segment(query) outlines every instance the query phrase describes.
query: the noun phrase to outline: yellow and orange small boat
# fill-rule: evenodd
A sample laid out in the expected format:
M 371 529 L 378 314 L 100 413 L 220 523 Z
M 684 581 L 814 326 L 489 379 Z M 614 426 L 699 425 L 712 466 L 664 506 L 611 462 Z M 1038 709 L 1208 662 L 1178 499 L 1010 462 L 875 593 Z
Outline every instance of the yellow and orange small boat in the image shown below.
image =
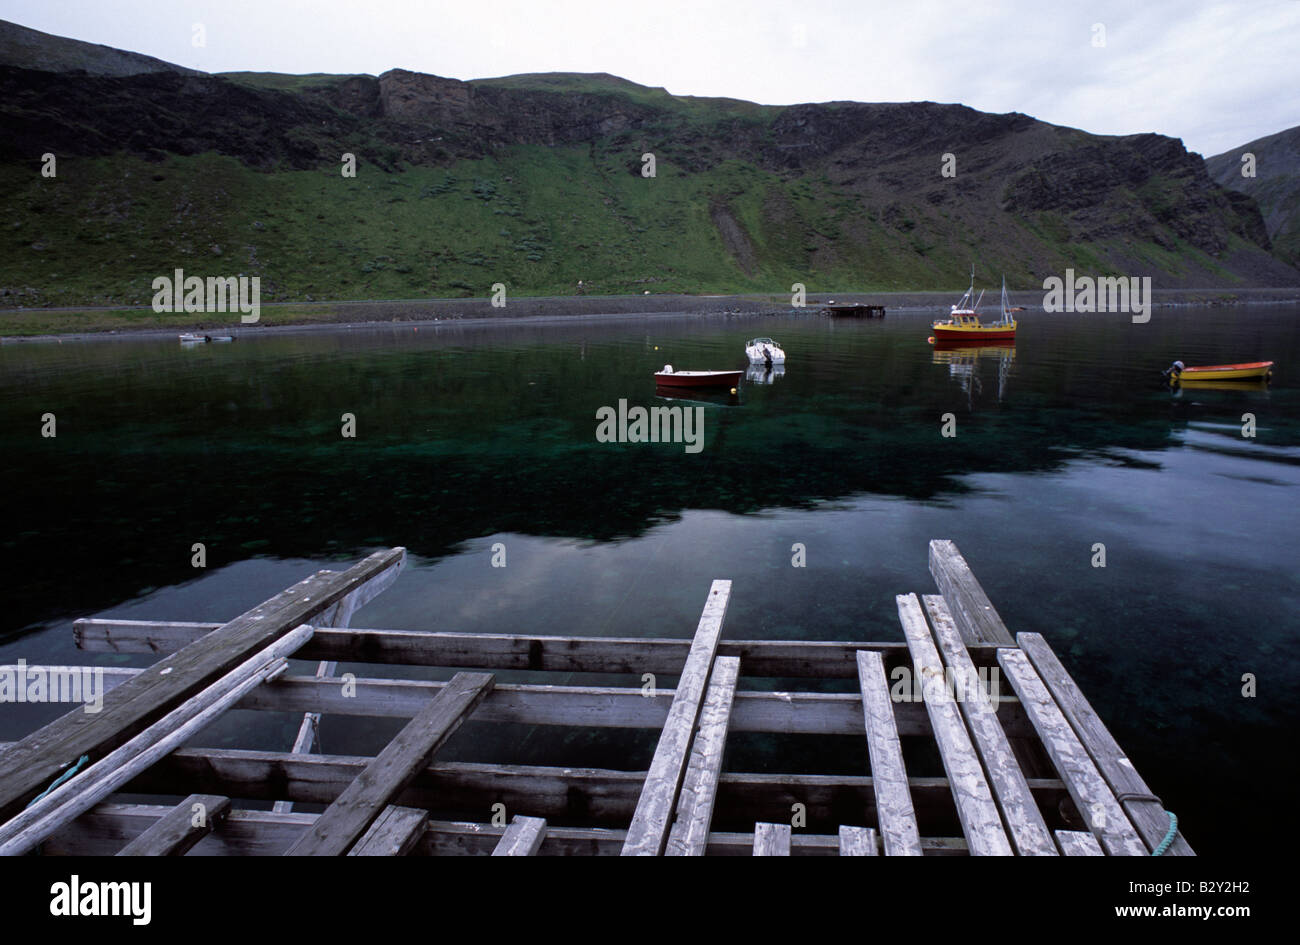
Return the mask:
M 978 299 L 974 298 L 974 272 L 972 267 L 971 286 L 958 303 L 951 306 L 950 318 L 946 320 L 937 320 L 932 323 L 935 342 L 985 342 L 1014 340 L 1017 323 L 1011 314 L 1004 278 L 1002 292 L 1002 316 L 998 321 L 987 324 L 982 323 L 976 311 L 983 292 Z
M 1171 385 L 1211 381 L 1217 382 L 1230 381 L 1267 381 L 1271 378 L 1274 361 L 1267 361 L 1205 366 L 1186 366 L 1180 361 L 1176 361 L 1164 373 Z

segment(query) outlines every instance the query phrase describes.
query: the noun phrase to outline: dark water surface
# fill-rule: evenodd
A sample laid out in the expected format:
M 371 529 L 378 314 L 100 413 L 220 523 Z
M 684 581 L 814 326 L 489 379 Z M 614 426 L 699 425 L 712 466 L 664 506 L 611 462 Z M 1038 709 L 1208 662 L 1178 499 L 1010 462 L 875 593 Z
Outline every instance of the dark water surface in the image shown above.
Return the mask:
M 214 621 L 228 619 L 319 567 L 340 567 L 381 546 L 406 545 L 412 558 L 399 582 L 353 619 L 354 626 L 595 635 L 690 636 L 712 577 L 735 581 L 725 632 L 732 638 L 901 639 L 893 595 L 934 590 L 926 565 L 929 538 L 954 538 L 1012 631 L 1042 632 L 1201 852 L 1255 849 L 1293 824 L 1294 736 L 1300 705 L 1296 507 L 1300 467 L 1300 313 L 1294 307 L 1158 308 L 1145 326 L 1123 316 L 1026 314 L 1015 349 L 946 354 L 929 347 L 926 314 L 892 315 L 884 321 L 719 317 L 375 328 L 245 337 L 236 344 L 181 349 L 173 339 L 0 346 L 4 593 L 0 661 L 147 665 L 145 658 L 79 655 L 71 643 L 71 619 L 86 615 Z M 785 375 L 706 403 L 704 451 L 688 455 L 680 444 L 598 444 L 595 411 L 619 401 L 658 406 L 651 374 L 666 361 L 685 369 L 741 367 L 745 339 L 771 334 L 790 354 Z M 635 767 L 647 764 L 654 735 L 466 727 L 449 748 L 450 757 Z M 728 752 L 729 769 L 866 771 L 863 739 L 737 739 Z M 1190 364 L 1272 359 L 1279 363 L 1271 389 L 1164 391 L 1154 381 L 1175 356 Z M 286 749 L 298 719 L 238 711 L 202 735 L 203 743 Z M 329 752 L 373 752 L 398 722 L 327 720 L 321 736 Z M 57 709 L 0 705 L 0 739 L 20 736 Z M 190 567 L 192 543 L 207 543 L 208 570 Z M 356 415 L 357 439 L 340 437 L 340 414 Z M 58 438 L 39 436 L 43 413 L 57 415 Z M 1258 698 L 1241 696 L 1242 674 L 1258 676 Z M 506 544 L 507 568 L 490 567 L 493 543 Z M 944 412 L 956 415 L 957 437 L 939 435 Z M 807 568 L 791 567 L 793 543 L 806 546 Z M 1245 412 L 1256 415 L 1257 438 L 1240 435 Z M 1091 567 L 1096 542 L 1105 543 L 1107 567 Z

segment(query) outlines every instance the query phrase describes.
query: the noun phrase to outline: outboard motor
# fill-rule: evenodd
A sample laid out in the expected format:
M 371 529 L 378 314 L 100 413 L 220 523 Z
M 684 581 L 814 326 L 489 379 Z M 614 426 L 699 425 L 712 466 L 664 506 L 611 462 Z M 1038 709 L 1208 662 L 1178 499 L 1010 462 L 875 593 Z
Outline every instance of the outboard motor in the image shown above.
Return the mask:
M 1162 376 L 1170 385 L 1176 385 L 1185 366 L 1182 361 L 1176 360 L 1171 366 L 1162 372 Z

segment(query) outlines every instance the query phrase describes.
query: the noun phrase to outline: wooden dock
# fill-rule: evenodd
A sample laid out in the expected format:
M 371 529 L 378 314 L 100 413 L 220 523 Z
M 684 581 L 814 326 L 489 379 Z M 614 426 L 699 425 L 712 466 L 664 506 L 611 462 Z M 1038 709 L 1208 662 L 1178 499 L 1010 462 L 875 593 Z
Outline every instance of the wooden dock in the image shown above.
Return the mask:
M 1168 815 L 1041 635 L 1010 634 L 952 542 L 933 541 L 929 566 L 940 593 L 896 597 L 904 642 L 730 640 L 723 635 L 731 582 L 713 580 L 692 637 L 602 638 L 349 628 L 353 612 L 394 580 L 406 559 L 400 547 L 374 554 L 344 572 L 321 571 L 225 624 L 87 619 L 76 621 L 76 643 L 84 651 L 159 655 L 148 669 L 102 667 L 106 688 L 102 712 L 74 710 L 0 751 L 0 853 L 11 855 L 435 855 L 1152 855 L 1193 855 Z M 439 760 L 439 751 L 467 721 L 660 733 L 646 771 Z M 726 764 L 728 733 L 793 734 L 863 739 L 863 769 L 849 775 L 736 771 Z M 192 736 L 230 708 L 303 715 L 298 737 L 284 752 L 186 747 Z M 405 720 L 399 732 L 374 758 L 314 753 L 316 725 L 329 715 Z M 436 667 L 455 673 L 448 682 L 337 675 L 338 662 Z M 501 673 L 627 674 L 625 687 L 495 681 Z M 941 761 L 943 776 L 908 772 L 906 744 L 925 741 Z M 645 673 L 676 680 L 673 689 L 644 690 Z M 312 674 L 290 673 L 287 659 L 318 661 Z M 996 671 L 1010 692 L 980 685 Z M 895 678 L 912 675 L 921 682 L 906 686 L 901 697 Z M 773 691 L 772 678 L 796 688 Z M 84 756 L 74 774 L 50 788 Z

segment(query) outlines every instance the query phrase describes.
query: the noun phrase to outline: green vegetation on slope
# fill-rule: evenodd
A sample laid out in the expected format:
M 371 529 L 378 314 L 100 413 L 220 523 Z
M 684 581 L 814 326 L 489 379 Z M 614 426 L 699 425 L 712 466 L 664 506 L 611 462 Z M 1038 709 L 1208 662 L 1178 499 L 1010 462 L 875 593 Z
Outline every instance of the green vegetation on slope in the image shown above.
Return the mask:
M 1005 272 L 1013 285 L 1033 284 L 1034 265 L 1103 265 L 1105 246 L 1072 243 L 1048 213 L 1008 223 L 998 250 L 909 218 L 888 223 L 858 196 L 837 191 L 820 175 L 787 179 L 736 159 L 690 174 L 661 157 L 655 178 L 644 178 L 626 151 L 516 145 L 490 158 L 459 161 L 447 168 L 406 166 L 396 173 L 361 164 L 355 179 L 341 177 L 337 168 L 262 172 L 220 155 L 170 156 L 157 165 L 131 156 L 63 160 L 56 180 L 43 179 L 26 168 L 0 165 L 0 182 L 13 210 L 0 272 L 7 305 L 148 305 L 152 279 L 181 267 L 193 275 L 261 275 L 263 301 L 486 296 L 498 281 L 514 295 L 571 294 L 581 279 L 592 293 L 687 292 L 787 292 L 792 282 L 805 282 L 811 291 L 872 291 L 959 287 L 972 259 L 983 272 Z M 1171 268 L 1190 258 L 1207 267 L 1215 263 L 1193 248 L 1180 246 L 1176 254 L 1144 243 L 1123 248 L 1133 257 Z

